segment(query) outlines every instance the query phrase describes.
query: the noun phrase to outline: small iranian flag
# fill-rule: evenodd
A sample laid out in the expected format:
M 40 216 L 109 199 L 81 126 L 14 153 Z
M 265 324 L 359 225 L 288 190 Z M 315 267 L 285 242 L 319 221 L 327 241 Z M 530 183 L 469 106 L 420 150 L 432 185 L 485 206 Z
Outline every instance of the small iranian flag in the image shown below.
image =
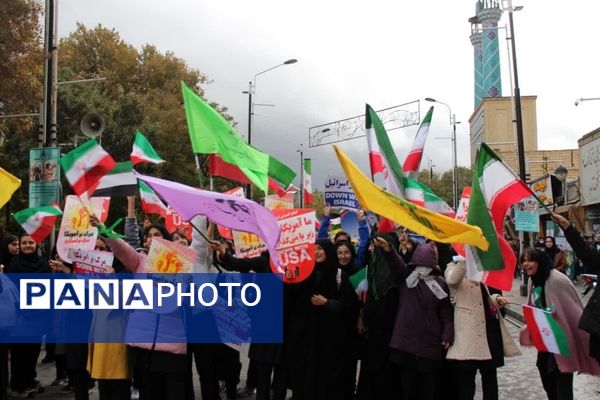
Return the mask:
M 514 204 L 525 198 L 533 195 L 528 186 L 518 178 L 486 144 L 482 143 L 477 153 L 468 209 L 467 223 L 480 227 L 489 243 L 489 249 L 485 252 L 465 245 L 467 264 L 467 279 L 483 281 L 486 285 L 505 291 L 511 290 L 513 281 L 513 275 L 516 264 L 516 257 L 508 242 L 504 239 L 503 228 L 505 215 L 510 207 Z
M 570 356 L 570 350 L 567 337 L 563 329 L 555 319 L 551 312 L 526 305 L 522 305 L 523 315 L 529 332 L 534 345 L 538 351 L 558 354 L 564 356 Z
M 361 302 L 366 303 L 367 299 L 368 288 L 367 273 L 367 267 L 364 267 L 349 278 L 349 279 Z
M 29 235 L 33 238 L 36 243 L 41 243 L 52 231 L 56 221 L 59 216 L 63 215 L 58 205 L 52 205 L 25 209 L 18 212 L 13 215 L 14 218 Z
M 60 158 L 59 162 L 64 172 L 66 178 L 72 187 L 75 193 L 79 196 L 85 193 L 93 193 L 100 179 L 117 164 L 112 157 L 97 143 L 95 139 L 91 139 Z
M 144 213 L 149 214 L 156 214 L 160 215 L 164 218 L 166 217 L 168 210 L 167 206 L 163 202 L 158 196 L 146 183 L 139 179 L 139 185 L 141 201 L 141 207 Z
M 304 205 L 311 205 L 313 200 L 312 186 L 311 181 L 311 176 L 312 170 L 311 159 L 305 157 L 304 162 L 303 188 L 304 196 Z
M 148 163 L 159 164 L 165 162 L 156 152 L 146 137 L 142 133 L 138 131 L 136 133 L 132 152 L 130 156 L 132 164 L 135 165 L 141 163 Z
M 407 178 L 407 184 L 405 190 L 406 199 L 413 203 L 428 209 L 447 216 L 454 219 L 455 214 L 454 210 L 442 199 L 433 193 L 429 187 L 422 183 L 412 178 Z
M 418 175 L 420 165 L 432 117 L 434 107 L 432 106 L 428 111 L 419 127 L 412 146 L 404 162 L 403 167 L 404 172 L 411 178 L 416 178 Z

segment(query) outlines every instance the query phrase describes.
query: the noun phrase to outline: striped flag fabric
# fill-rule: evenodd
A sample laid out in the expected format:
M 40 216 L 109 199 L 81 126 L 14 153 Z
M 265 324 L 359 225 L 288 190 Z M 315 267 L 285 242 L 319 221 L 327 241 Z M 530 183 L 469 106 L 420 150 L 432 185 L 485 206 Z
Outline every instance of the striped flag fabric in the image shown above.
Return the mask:
M 136 165 L 140 163 L 146 163 L 159 164 L 165 162 L 156 152 L 153 147 L 145 136 L 141 132 L 137 131 L 135 135 L 132 152 L 130 156 L 132 165 Z
M 304 201 L 304 205 L 311 205 L 313 200 L 312 185 L 311 175 L 312 171 L 312 163 L 310 158 L 305 158 L 304 160 L 303 189 Z
M 337 157 L 346 175 L 361 206 L 379 215 L 401 224 L 410 230 L 433 240 L 444 243 L 465 243 L 474 245 L 486 250 L 489 244 L 478 227 L 462 223 L 453 219 L 411 203 L 382 189 L 365 176 L 359 168 L 338 147 L 334 145 Z
M 382 157 L 385 184 L 386 190 L 395 195 L 404 198 L 413 203 L 436 212 L 447 216 L 453 219 L 455 214 L 453 209 L 439 197 L 432 192 L 426 185 L 405 175 L 401 166 L 394 152 L 389 138 L 381 121 L 374 110 L 367 103 L 366 125 L 368 142 L 372 141 L 369 136 L 375 137 L 374 141 Z
M 351 276 L 349 279 L 361 302 L 366 304 L 367 298 L 368 289 L 367 272 L 367 267 L 364 267 Z
M 113 168 L 115 167 L 116 163 L 112 157 L 99 145 L 95 139 L 91 139 L 63 156 L 59 161 L 67 180 L 72 187 L 76 195 L 80 196 L 85 193 L 93 193 L 100 179 Z
M 442 199 L 433 193 L 429 187 L 422 183 L 412 178 L 407 178 L 407 185 L 405 191 L 406 199 L 413 203 L 451 218 L 454 218 L 455 214 L 454 210 Z
M 2 189 L 0 192 L 0 208 L 4 206 L 10 199 L 16 190 L 20 187 L 21 183 L 20 179 L 19 179 L 0 167 L 0 186 Z
M 410 177 L 414 179 L 417 178 L 426 140 L 431 122 L 434 107 L 432 106 L 428 111 L 423 120 L 416 134 L 412 147 L 404 161 L 403 168 L 404 172 Z
M 566 334 L 563 329 L 553 316 L 551 312 L 538 308 L 526 305 L 522 305 L 523 315 L 533 343 L 537 350 L 543 352 L 547 352 L 564 356 L 570 356 L 571 354 Z
M 528 186 L 517 177 L 515 173 L 483 142 L 477 153 L 470 196 L 467 220 L 468 224 L 479 226 L 490 244 L 488 251 L 465 248 L 467 263 L 467 274 L 469 279 L 482 281 L 487 285 L 505 291 L 512 289 L 514 269 L 516 265 L 516 256 L 504 237 L 503 230 L 505 216 L 510 206 L 525 198 L 533 195 Z
M 168 212 L 168 208 L 151 187 L 143 181 L 139 180 L 139 189 L 141 201 L 141 205 L 142 211 L 146 214 L 156 214 L 160 215 L 165 219 Z
M 251 183 L 249 179 L 244 174 L 237 166 L 224 161 L 219 154 L 210 154 L 208 160 L 208 170 L 210 175 L 218 176 L 243 183 Z M 276 182 L 273 178 L 269 177 L 268 184 L 268 188 L 273 191 L 274 191 L 281 197 L 285 196 L 287 192 Z
M 13 216 L 17 222 L 33 239 L 38 244 L 42 243 L 54 229 L 55 223 L 58 217 L 63 215 L 58 205 L 52 205 L 33 208 L 28 208 L 15 213 Z
M 135 196 L 138 190 L 137 179 L 133 174 L 132 161 L 126 161 L 124 162 L 119 162 L 105 175 L 101 178 L 92 196 L 99 197 L 118 197 Z
M 381 121 L 376 113 L 369 104 L 366 105 L 365 126 L 367 134 L 367 138 L 370 148 L 375 154 L 379 153 L 381 155 L 382 169 L 386 189 L 397 196 L 404 197 L 404 189 L 406 186 L 406 177 L 402 171 L 402 168 L 394 152 L 389 138 Z M 371 173 L 373 177 L 378 172 L 372 170 Z

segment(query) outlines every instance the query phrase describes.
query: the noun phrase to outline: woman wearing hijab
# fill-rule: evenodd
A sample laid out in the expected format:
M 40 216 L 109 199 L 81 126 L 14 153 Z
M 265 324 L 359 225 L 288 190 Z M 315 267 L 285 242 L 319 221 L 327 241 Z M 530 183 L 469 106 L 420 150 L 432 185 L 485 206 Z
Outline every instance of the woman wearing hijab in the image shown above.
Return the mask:
M 172 312 L 162 314 L 151 310 L 144 310 L 140 309 L 132 312 L 129 317 L 125 336 L 143 338 L 154 337 L 152 341 L 140 343 L 132 343 L 129 348 L 132 354 L 133 366 L 141 372 L 141 381 L 140 394 L 141 398 L 148 400 L 158 399 L 175 400 L 191 398 L 192 377 L 187 351 L 185 326 L 181 309 L 177 309 Z M 114 255 L 123 265 L 126 270 L 139 273 L 145 272 L 147 254 L 139 253 L 122 239 L 110 238 L 104 238 L 106 243 L 112 251 Z M 145 247 L 150 248 L 152 239 L 156 237 L 171 241 L 171 236 L 163 225 L 151 225 L 145 229 Z M 90 224 L 96 227 L 100 226 L 100 220 L 93 214 L 90 218 Z M 161 337 L 170 337 L 173 342 L 161 342 Z
M 364 334 L 365 340 L 357 389 L 357 399 L 362 400 L 393 398 L 393 394 L 396 389 L 397 378 L 393 373 L 393 368 L 389 361 L 389 343 L 393 328 L 398 305 L 398 279 L 388 264 L 390 260 L 395 263 L 380 246 L 372 246 L 368 263 L 367 275 L 368 291 L 362 311 L 362 321 L 359 321 L 359 331 Z M 399 239 L 397 234 L 393 232 L 385 233 L 378 234 L 395 249 L 399 248 Z
M 0 242 L 0 272 L 4 269 L 9 266 L 11 259 L 18 254 L 19 250 L 19 238 L 14 235 L 9 235 Z
M 12 344 L 10 348 L 11 356 L 11 378 L 10 385 L 12 393 L 16 397 L 23 397 L 43 389 L 37 380 L 36 367 L 41 348 L 42 337 L 30 337 L 29 343 Z M 17 273 L 21 274 L 30 273 L 47 273 L 52 272 L 47 260 L 43 257 L 38 255 L 38 246 L 32 237 L 28 234 L 22 234 L 19 238 L 19 253 L 11 259 L 9 266 L 5 268 L 5 273 Z M 24 318 L 21 322 L 24 324 L 32 323 L 39 327 L 44 325 L 44 321 L 34 320 L 28 320 L 26 316 L 22 315 Z
M 448 264 L 445 273 L 446 280 L 452 291 L 454 310 L 455 339 L 447 354 L 447 359 L 452 361 L 452 366 L 457 373 L 458 389 L 458 400 L 473 400 L 475 393 L 475 378 L 478 370 L 481 375 L 483 400 L 498 400 L 497 368 L 504 365 L 504 353 L 511 356 L 520 354 L 517 347 L 504 325 L 501 309 L 508 303 L 498 290 L 487 287 L 479 282 L 466 279 L 466 263 L 462 262 Z
M 359 334 L 357 327 L 360 304 L 359 302 L 356 312 L 348 313 L 344 318 L 345 330 L 347 334 L 345 338 L 347 345 L 347 350 L 344 355 L 344 362 L 342 376 L 342 381 L 343 399 L 354 399 L 356 388 L 356 379 L 357 365 L 363 345 L 363 336 Z M 363 268 L 365 268 L 365 265 L 357 265 L 355 262 L 356 254 L 354 246 L 350 241 L 342 241 L 335 244 L 338 263 L 338 269 L 345 277 L 349 278 Z
M 545 251 L 548 256 L 553 263 L 553 267 L 560 272 L 566 275 L 566 271 L 568 264 L 565 253 L 557 247 L 555 241 L 554 237 L 549 236 L 545 238 Z
M 589 341 L 589 334 L 578 328 L 578 323 L 583 311 L 583 305 L 570 279 L 553 268 L 550 260 L 541 250 L 529 248 L 524 251 L 521 257 L 521 262 L 525 271 L 531 279 L 528 286 L 528 305 L 539 308 L 552 310 L 553 317 L 566 335 L 571 355 L 567 356 L 539 351 L 536 364 L 539 371 L 543 386 L 549 400 L 568 400 L 573 399 L 573 372 L 580 372 L 598 376 L 600 372 L 600 364 L 588 355 Z M 533 342 L 528 328 L 524 327 L 519 333 L 520 342 L 524 346 L 532 346 Z
M 428 245 L 418 245 L 414 250 L 408 265 L 404 263 L 394 248 L 384 238 L 376 237 L 375 245 L 381 247 L 389 261 L 388 265 L 399 278 L 398 305 L 392 336 L 389 343 L 391 362 L 401 368 L 402 398 L 411 399 L 434 400 L 436 391 L 438 372 L 443 364 L 445 351 L 454 341 L 453 311 L 449 296 L 449 289 L 438 266 L 433 247 Z
M 10 260 L 19 253 L 19 241 L 17 236 L 13 235 L 9 235 L 0 242 L 0 272 L 2 272 L 6 266 L 10 265 Z M 9 349 L 9 345 L 1 342 L 0 347 L 0 400 L 6 400 L 7 396 L 9 373 L 8 353 Z M 0 310 L 3 315 L 7 315 L 10 308 L 14 307 L 11 303 L 11 297 L 15 304 L 17 300 L 17 294 L 13 284 L 4 276 L 0 276 L 0 295 L 2 298 L 2 303 L 0 306 L 6 307 L 10 307 L 9 309 L 1 308 Z M 0 329 L 10 326 L 10 321 L 5 317 L 0 323 Z
M 572 226 L 567 219 L 558 214 L 553 214 L 553 218 L 556 223 L 560 225 L 564 232 L 566 238 L 578 258 L 587 266 L 594 268 L 586 273 L 600 274 L 600 254 L 594 245 L 589 245 L 583 240 L 575 226 Z M 592 295 L 585 307 L 579 323 L 579 327 L 590 334 L 590 341 L 589 354 L 593 357 L 600 363 L 600 286 L 596 286 Z
M 308 309 L 306 347 L 299 346 L 295 348 L 296 354 L 290 358 L 296 362 L 300 371 L 305 370 L 305 383 L 297 381 L 293 388 L 295 399 L 343 399 L 343 371 L 345 356 L 348 352 L 349 340 L 351 331 L 347 321 L 357 314 L 359 304 L 358 297 L 347 277 L 338 267 L 338 261 L 333 243 L 327 239 L 316 240 L 315 268 L 308 280 L 308 292 L 310 296 L 310 303 Z

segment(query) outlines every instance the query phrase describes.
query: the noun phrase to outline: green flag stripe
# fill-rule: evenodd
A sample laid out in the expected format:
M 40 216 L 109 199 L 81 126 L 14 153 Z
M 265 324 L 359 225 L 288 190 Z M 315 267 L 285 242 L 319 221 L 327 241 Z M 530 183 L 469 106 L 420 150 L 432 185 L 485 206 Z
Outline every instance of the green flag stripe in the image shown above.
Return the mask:
M 569 346 L 568 340 L 564 331 L 552 315 L 549 312 L 546 316 L 548 322 L 554 335 L 555 340 L 559 348 L 560 354 L 564 356 L 570 356 L 571 354 Z

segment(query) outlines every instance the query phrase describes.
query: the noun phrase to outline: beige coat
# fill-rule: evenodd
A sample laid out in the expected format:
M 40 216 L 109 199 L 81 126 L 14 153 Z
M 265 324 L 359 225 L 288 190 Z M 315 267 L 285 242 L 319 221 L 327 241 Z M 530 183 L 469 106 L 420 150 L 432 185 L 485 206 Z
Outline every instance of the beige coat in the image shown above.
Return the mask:
M 454 303 L 454 311 L 455 339 L 447 354 L 447 359 L 462 360 L 487 360 L 492 359 L 487 340 L 485 314 L 483 300 L 479 283 L 466 279 L 466 266 L 464 262 L 448 264 L 445 274 L 446 280 L 450 288 Z M 512 340 L 506 330 L 502 317 L 500 321 L 503 341 Z M 492 294 L 490 298 L 491 304 L 499 308 L 496 302 L 498 294 Z M 510 347 L 517 347 L 514 343 Z

